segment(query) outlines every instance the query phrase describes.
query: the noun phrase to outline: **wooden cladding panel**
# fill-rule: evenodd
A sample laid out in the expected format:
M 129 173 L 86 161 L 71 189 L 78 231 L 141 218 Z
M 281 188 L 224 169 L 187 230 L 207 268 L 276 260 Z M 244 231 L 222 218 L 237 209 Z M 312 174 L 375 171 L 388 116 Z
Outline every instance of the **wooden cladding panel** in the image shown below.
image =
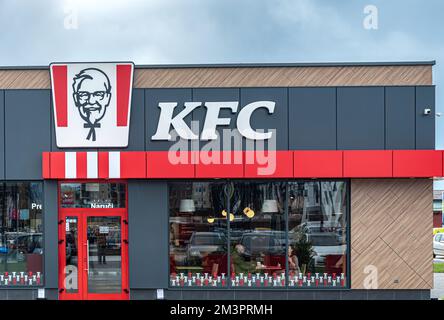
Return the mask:
M 366 267 L 372 265 L 376 267 L 378 272 L 378 289 L 430 289 L 433 285 L 432 248 L 432 229 L 433 225 L 432 204 L 432 179 L 353 179 L 351 183 L 351 278 L 352 289 L 365 289 L 364 280 L 369 274 L 364 271 Z
M 351 86 L 432 85 L 432 65 L 397 65 L 395 66 L 326 66 L 296 67 L 220 67 L 160 68 L 135 68 L 134 88 L 168 88 L 231 87 L 286 87 L 309 86 Z M 50 83 L 49 70 L 0 70 L 0 89 L 50 89 Z

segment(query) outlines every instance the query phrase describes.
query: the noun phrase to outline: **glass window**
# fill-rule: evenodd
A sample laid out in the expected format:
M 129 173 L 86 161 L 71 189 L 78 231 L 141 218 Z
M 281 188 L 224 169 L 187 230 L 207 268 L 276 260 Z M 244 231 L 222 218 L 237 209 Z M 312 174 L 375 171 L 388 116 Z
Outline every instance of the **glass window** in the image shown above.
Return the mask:
M 0 281 L 1 285 L 38 285 L 42 284 L 43 276 L 43 228 L 42 213 L 43 209 L 42 192 L 42 182 L 29 182 L 11 183 L 9 182 L 0 184 L 0 201 L 1 205 L 0 212 Z
M 278 287 L 285 286 L 285 276 L 286 264 L 285 251 L 286 247 L 285 201 L 285 183 L 273 182 L 262 183 L 250 182 L 230 182 L 226 184 L 229 191 L 230 208 L 234 215 L 234 219 L 230 220 L 231 266 L 231 276 L 230 283 L 232 287 Z
M 214 287 L 225 287 L 227 283 L 227 223 L 226 219 L 227 213 L 225 192 L 223 183 L 215 182 L 198 182 L 190 183 L 170 183 L 169 192 L 170 224 L 170 286 L 193 287 L 197 286 Z
M 289 223 L 288 243 L 289 269 L 289 286 L 310 287 L 346 287 L 347 246 L 346 233 L 347 229 L 346 218 L 347 207 L 346 194 L 346 183 L 342 181 L 309 181 L 307 182 L 289 182 L 289 189 L 288 215 Z
M 271 181 L 267 182 L 245 181 L 189 182 L 170 183 L 169 188 L 170 222 L 170 285 L 184 287 L 202 286 L 247 288 L 306 287 L 328 288 L 333 287 L 347 287 L 347 181 L 313 181 Z
M 126 184 L 122 183 L 62 183 L 60 186 L 60 204 L 62 208 L 126 208 Z

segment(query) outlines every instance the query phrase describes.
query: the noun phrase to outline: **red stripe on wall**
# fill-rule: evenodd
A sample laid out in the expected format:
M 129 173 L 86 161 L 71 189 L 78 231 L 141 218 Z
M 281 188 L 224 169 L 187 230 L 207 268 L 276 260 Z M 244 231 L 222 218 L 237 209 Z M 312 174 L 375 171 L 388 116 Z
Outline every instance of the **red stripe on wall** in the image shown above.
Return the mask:
M 124 179 L 127 178 L 146 178 L 146 152 L 120 152 L 120 178 Z
M 98 152 L 98 178 L 105 179 L 109 177 L 109 153 L 107 152 Z
M 193 152 L 193 159 L 196 163 L 195 172 L 195 178 L 242 178 L 244 175 L 244 170 L 243 159 L 244 155 L 242 151 L 211 151 Z
M 53 86 L 55 101 L 56 117 L 57 127 L 67 127 L 68 123 L 67 114 L 67 97 L 68 93 L 67 80 L 67 65 L 56 65 L 52 67 Z
M 391 150 L 348 150 L 343 152 L 344 177 L 358 177 L 365 178 L 388 177 L 393 177 L 392 152 Z
M 64 179 L 65 177 L 65 153 L 63 152 L 51 152 L 50 155 L 50 166 L 51 164 L 50 173 L 51 179 Z
M 443 166 L 442 151 L 434 150 L 393 150 L 393 177 L 439 177 L 443 175 Z
M 51 153 L 49 152 L 43 152 L 42 157 L 42 178 L 45 179 L 49 179 L 51 178 L 50 169 L 51 168 L 50 161 L 50 157 Z
M 195 165 L 191 161 L 191 153 L 184 151 L 149 151 L 146 156 L 147 166 L 147 178 L 195 178 Z
M 228 152 L 215 151 L 207 152 L 183 152 L 184 161 L 178 161 L 178 154 L 171 159 L 169 151 L 125 152 L 120 152 L 120 168 L 121 178 L 160 178 L 211 178 L 324 178 L 394 178 L 410 177 L 414 178 L 439 177 L 443 175 L 443 151 L 435 150 L 362 150 L 330 151 L 276 151 L 275 160 L 268 154 L 262 155 L 251 151 L 245 152 L 240 151 Z M 60 179 L 65 178 L 65 152 L 44 152 L 43 157 L 43 178 Z M 98 152 L 98 178 L 105 179 L 109 178 L 109 152 Z M 87 178 L 87 161 L 86 152 L 77 152 L 77 178 Z M 258 168 L 264 168 L 270 165 L 269 161 L 276 161 L 274 171 L 267 174 L 259 174 Z M 239 163 L 232 163 L 236 157 Z M 253 155 L 253 163 L 249 162 Z
M 289 178 L 293 177 L 293 151 L 245 151 L 245 155 L 244 178 Z
M 87 153 L 85 152 L 76 152 L 76 175 L 78 179 L 83 179 L 87 178 Z
M 117 65 L 116 75 L 117 89 L 117 126 L 128 126 L 129 101 L 130 97 L 131 79 L 132 65 L 126 64 L 124 65 Z
M 294 151 L 294 177 L 301 178 L 338 178 L 343 177 L 343 152 L 334 150 L 332 151 L 310 151 Z

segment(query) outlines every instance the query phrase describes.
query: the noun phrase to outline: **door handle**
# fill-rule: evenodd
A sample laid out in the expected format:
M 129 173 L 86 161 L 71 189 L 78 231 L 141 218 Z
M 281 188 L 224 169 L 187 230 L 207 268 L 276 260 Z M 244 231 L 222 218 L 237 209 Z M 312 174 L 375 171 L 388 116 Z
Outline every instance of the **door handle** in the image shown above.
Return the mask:
M 89 240 L 87 240 L 85 244 L 86 248 L 86 262 L 87 266 L 86 269 L 84 269 L 85 272 L 86 270 L 89 277 Z

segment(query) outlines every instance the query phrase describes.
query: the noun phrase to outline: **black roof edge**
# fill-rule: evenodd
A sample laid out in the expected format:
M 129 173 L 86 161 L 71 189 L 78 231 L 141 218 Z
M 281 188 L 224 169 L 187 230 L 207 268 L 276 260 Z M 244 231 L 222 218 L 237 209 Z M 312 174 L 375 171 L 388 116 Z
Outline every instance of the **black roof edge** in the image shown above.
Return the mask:
M 279 67 L 326 67 L 345 66 L 343 67 L 352 66 L 406 66 L 429 65 L 433 66 L 437 63 L 434 59 L 429 61 L 399 61 L 389 62 L 385 61 L 381 62 L 311 62 L 289 63 L 232 63 L 210 64 L 160 64 L 144 65 L 146 64 L 135 65 L 135 69 L 168 69 L 175 68 L 173 69 L 182 68 L 256 68 Z M 49 69 L 49 66 L 0 66 L 0 70 L 45 70 Z

